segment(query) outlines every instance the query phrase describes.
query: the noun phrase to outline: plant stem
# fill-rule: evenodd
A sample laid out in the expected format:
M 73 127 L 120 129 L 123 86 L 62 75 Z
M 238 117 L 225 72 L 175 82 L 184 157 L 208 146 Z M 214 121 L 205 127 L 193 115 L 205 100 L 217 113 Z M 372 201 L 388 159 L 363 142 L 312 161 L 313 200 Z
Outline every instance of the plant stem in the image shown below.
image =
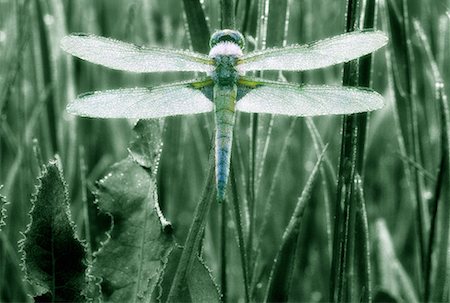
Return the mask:
M 233 204 L 232 209 L 233 207 L 233 213 L 235 218 L 236 228 L 237 237 L 241 260 L 241 264 L 243 273 L 244 284 L 245 298 L 245 302 L 250 302 L 249 282 L 248 271 L 248 264 L 245 244 L 244 239 L 244 234 L 242 224 L 238 193 L 234 170 L 233 166 L 232 166 L 230 175 L 232 191 L 233 195 L 232 200 Z
M 227 203 L 228 199 L 225 199 L 220 205 L 220 216 L 221 214 L 220 222 L 221 226 L 220 227 L 220 231 L 221 235 L 220 240 L 220 275 L 221 291 L 223 296 L 222 298 L 223 302 L 227 302 L 227 277 L 226 272 L 227 258 L 226 253 L 227 255 L 227 231 L 226 233 L 227 227 L 227 214 L 226 216 L 227 208 Z
M 195 257 L 198 250 L 198 245 L 200 244 L 206 216 L 213 200 L 215 188 L 214 177 L 215 173 L 213 152 L 210 152 L 209 169 L 207 179 L 202 193 L 200 202 L 198 203 L 190 229 L 187 237 L 185 243 L 171 287 L 169 293 L 168 297 L 166 302 L 172 302 L 176 301 L 177 295 L 186 279 L 186 277 L 192 262 Z
M 235 16 L 235 7 L 234 9 L 235 1 L 233 0 L 221 0 L 221 28 L 224 29 L 233 29 L 236 27 Z
M 350 286 L 347 282 L 347 278 L 352 273 L 351 259 L 353 250 L 354 224 L 354 220 L 356 213 L 355 199 L 351 199 L 353 192 L 353 182 L 358 162 L 362 163 L 363 151 L 359 149 L 362 148 L 363 144 L 358 143 L 358 127 L 366 127 L 357 114 L 344 116 L 342 130 L 342 139 L 337 191 L 334 229 L 333 252 L 330 287 L 330 301 L 351 301 L 351 293 L 349 290 Z M 346 32 L 354 31 L 357 28 L 359 0 L 347 0 L 347 7 Z M 358 68 L 357 61 L 354 60 L 344 65 L 343 86 L 357 86 L 358 82 Z

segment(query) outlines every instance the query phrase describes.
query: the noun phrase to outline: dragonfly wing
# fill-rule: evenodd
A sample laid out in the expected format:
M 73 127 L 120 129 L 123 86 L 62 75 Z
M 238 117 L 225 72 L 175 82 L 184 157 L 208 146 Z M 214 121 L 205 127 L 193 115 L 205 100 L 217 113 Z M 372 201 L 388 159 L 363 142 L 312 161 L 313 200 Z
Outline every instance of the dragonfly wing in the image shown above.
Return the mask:
M 357 58 L 370 53 L 378 49 L 387 44 L 388 38 L 382 31 L 363 31 L 361 32 L 352 32 L 319 41 L 311 44 L 303 45 L 295 45 L 283 48 L 274 48 L 248 54 L 238 61 L 238 69 L 243 72 L 257 70 L 280 70 L 295 71 L 315 69 L 350 61 Z
M 213 104 L 208 98 L 207 94 L 204 93 L 204 89 L 212 84 L 212 80 L 209 78 L 204 80 L 185 82 L 151 88 L 138 88 L 111 90 L 87 93 L 79 96 L 76 100 L 70 103 L 67 107 L 67 112 L 80 116 L 99 118 L 137 118 L 141 119 L 152 118 L 159 118 L 169 116 L 193 114 L 209 112 L 213 110 Z
M 337 86 L 320 86 L 298 85 L 272 81 L 247 79 L 243 78 L 238 85 L 243 86 L 247 88 L 248 92 L 237 102 L 236 109 L 240 111 L 254 113 L 265 113 L 295 116 L 314 116 L 340 114 L 347 114 L 371 111 L 382 108 L 384 104 L 383 97 L 379 94 L 371 90 L 364 88 L 360 88 Z
M 79 34 L 72 34 L 61 39 L 61 46 L 63 50 L 81 59 L 113 69 L 135 72 L 140 72 L 144 73 L 151 72 L 186 71 L 209 72 L 213 69 L 212 60 L 205 55 L 187 51 L 172 50 L 159 48 L 147 48 L 124 42 L 108 38 L 93 35 Z

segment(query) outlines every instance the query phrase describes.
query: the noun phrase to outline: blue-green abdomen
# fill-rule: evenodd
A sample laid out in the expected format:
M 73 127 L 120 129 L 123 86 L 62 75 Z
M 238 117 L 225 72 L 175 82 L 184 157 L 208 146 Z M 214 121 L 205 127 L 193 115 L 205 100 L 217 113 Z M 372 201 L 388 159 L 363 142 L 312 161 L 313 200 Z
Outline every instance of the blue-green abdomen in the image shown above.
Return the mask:
M 235 118 L 235 104 L 237 92 L 237 88 L 236 84 L 229 86 L 223 86 L 215 83 L 214 90 L 215 116 L 216 134 L 215 141 L 216 175 L 217 197 L 219 201 L 223 200 L 225 196 L 226 186 L 228 181 L 231 157 L 231 151 Z

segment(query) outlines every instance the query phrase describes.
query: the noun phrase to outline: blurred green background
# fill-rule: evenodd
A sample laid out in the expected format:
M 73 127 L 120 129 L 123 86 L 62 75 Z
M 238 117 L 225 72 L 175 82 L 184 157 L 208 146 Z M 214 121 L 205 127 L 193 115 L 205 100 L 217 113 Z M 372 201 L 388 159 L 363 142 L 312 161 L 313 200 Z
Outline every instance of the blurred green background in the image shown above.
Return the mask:
M 45 163 L 56 153 L 60 155 L 70 192 L 73 219 L 79 228 L 79 234 L 85 239 L 83 206 L 88 202 L 92 244 L 95 249 L 108 221 L 93 206 L 95 183 L 110 165 L 126 156 L 128 143 L 133 139 L 132 127 L 135 121 L 77 118 L 64 112 L 66 104 L 78 94 L 88 91 L 140 86 L 150 86 L 192 78 L 192 73 L 135 74 L 114 71 L 72 58 L 59 48 L 59 39 L 71 32 L 92 33 L 142 45 L 205 51 L 209 37 L 195 35 L 195 27 L 204 25 L 204 19 L 184 13 L 198 1 L 164 0 L 76 0 L 0 0 L 0 182 L 3 186 L 0 192 L 9 201 L 5 232 L 12 257 L 18 265 L 17 243 L 29 219 L 30 197 L 34 191 L 40 163 Z M 390 45 L 373 55 L 372 88 L 385 96 L 386 107 L 370 115 L 364 153 L 363 188 L 370 236 L 371 274 L 375 299 L 401 301 L 424 300 L 426 260 L 432 245 L 431 270 L 431 298 L 435 301 L 449 300 L 450 269 L 448 251 L 450 212 L 448 164 L 448 127 L 445 123 L 447 83 L 450 78 L 449 32 L 449 0 L 377 0 L 376 27 L 390 35 Z M 243 211 L 244 229 L 248 229 L 249 170 L 255 166 L 255 238 L 254 294 L 257 301 L 263 297 L 272 262 L 298 198 L 318 156 L 310 133 L 316 128 L 322 141 L 329 144 L 327 152 L 327 177 L 317 182 L 303 217 L 298 239 L 290 298 L 294 301 L 328 301 L 336 193 L 336 184 L 341 146 L 342 117 L 293 118 L 259 115 L 256 123 L 250 115 L 240 114 L 236 125 L 233 161 Z M 172 223 L 179 243 L 183 243 L 205 180 L 213 117 L 203 115 L 165 118 L 163 146 L 158 175 L 158 195 L 163 212 Z M 238 0 L 236 12 L 237 29 L 246 35 L 248 51 L 258 48 L 310 42 L 345 32 L 346 0 Z M 263 77 L 299 83 L 338 85 L 342 84 L 342 65 L 309 72 L 264 73 Z M 243 298 L 242 272 L 234 233 L 235 225 L 230 215 L 228 225 L 228 299 L 233 302 Z M 220 207 L 214 203 L 209 215 L 204 244 L 204 257 L 218 280 Z M 202 4 L 209 31 L 220 29 L 220 1 L 204 0 Z M 0 282 L 0 289 L 19 287 L 9 278 Z M 251 154 L 252 141 L 256 147 L 253 160 Z M 436 231 L 430 243 L 431 229 Z

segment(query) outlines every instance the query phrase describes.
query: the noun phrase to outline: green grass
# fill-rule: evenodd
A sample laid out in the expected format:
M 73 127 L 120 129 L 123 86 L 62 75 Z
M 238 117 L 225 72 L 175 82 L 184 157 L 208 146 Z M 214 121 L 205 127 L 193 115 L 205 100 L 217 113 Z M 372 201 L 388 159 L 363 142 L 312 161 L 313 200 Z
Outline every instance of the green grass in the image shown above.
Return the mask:
M 0 206 L 5 207 L 4 226 L 0 217 L 0 302 L 23 301 L 36 290 L 32 284 L 23 282 L 19 244 L 30 220 L 29 213 L 43 167 L 58 153 L 67 187 L 72 218 L 78 237 L 86 241 L 86 259 L 93 263 L 90 287 L 100 275 L 108 280 L 109 273 L 96 267 L 93 253 L 101 247 L 111 226 L 111 217 L 99 210 L 112 209 L 116 215 L 111 235 L 127 231 L 127 211 L 141 231 L 161 230 L 148 246 L 131 243 L 143 249 L 157 249 L 162 263 L 139 267 L 142 278 L 149 271 L 160 278 L 152 282 L 162 285 L 161 289 L 146 298 L 216 300 L 215 283 L 226 302 L 277 300 L 296 302 L 356 301 L 375 302 L 394 300 L 398 302 L 430 301 L 447 302 L 450 298 L 449 256 L 450 118 L 448 99 L 450 75 L 450 35 L 449 2 L 442 0 L 354 0 L 344 1 L 234 0 L 169 0 L 97 1 L 49 0 L 23 1 L 0 0 L 0 187 Z M 134 128 L 134 121 L 76 118 L 64 112 L 65 105 L 79 93 L 110 88 L 148 86 L 191 78 L 190 73 L 132 74 L 109 70 L 71 57 L 60 50 L 58 41 L 70 32 L 94 33 L 134 43 L 207 52 L 209 36 L 214 30 L 233 25 L 247 37 L 247 50 L 314 41 L 358 28 L 378 28 L 390 35 L 389 45 L 369 57 L 347 64 L 309 72 L 266 72 L 257 76 L 300 83 L 369 86 L 385 96 L 386 107 L 374 113 L 339 117 L 295 118 L 266 115 L 239 114 L 236 123 L 231 177 L 227 203 L 220 205 L 214 202 L 213 171 L 210 157 L 213 115 L 167 118 L 159 124 L 139 124 Z M 112 207 L 111 192 L 143 207 L 143 214 Z M 157 198 L 145 196 L 141 188 L 128 184 L 137 173 L 157 194 Z M 127 173 L 113 184 L 96 182 L 110 172 L 122 171 L 128 164 Z M 96 257 L 104 264 L 120 262 L 107 255 L 108 248 Z M 139 254 L 132 249 L 121 259 L 134 260 Z M 97 296 L 98 289 L 89 287 L 88 296 Z M 211 283 L 204 263 L 210 270 L 215 284 Z M 129 152 L 140 165 L 130 164 Z M 151 207 L 156 201 L 161 213 Z M 315 165 L 326 147 L 319 166 Z

